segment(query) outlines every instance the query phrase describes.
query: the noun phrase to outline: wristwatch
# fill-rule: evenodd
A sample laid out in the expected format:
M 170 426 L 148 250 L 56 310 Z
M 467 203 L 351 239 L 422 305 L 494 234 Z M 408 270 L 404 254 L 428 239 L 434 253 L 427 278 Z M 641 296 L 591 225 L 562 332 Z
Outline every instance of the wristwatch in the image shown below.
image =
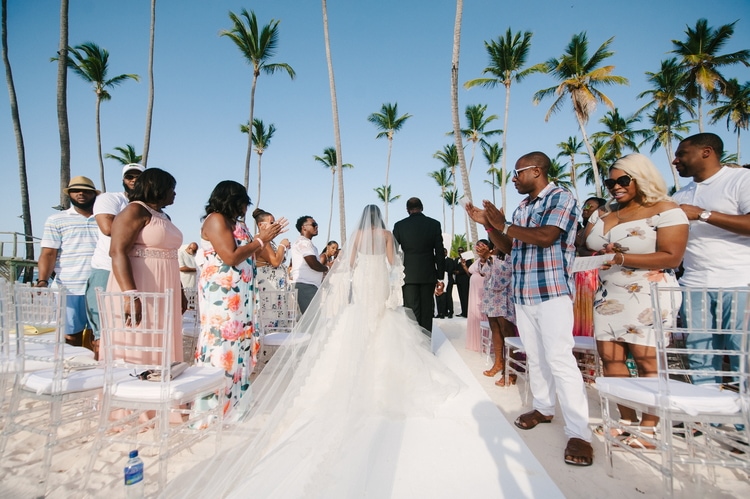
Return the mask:
M 699 215 L 699 220 L 704 222 L 708 222 L 709 218 L 710 217 L 712 213 L 710 211 L 704 210 Z

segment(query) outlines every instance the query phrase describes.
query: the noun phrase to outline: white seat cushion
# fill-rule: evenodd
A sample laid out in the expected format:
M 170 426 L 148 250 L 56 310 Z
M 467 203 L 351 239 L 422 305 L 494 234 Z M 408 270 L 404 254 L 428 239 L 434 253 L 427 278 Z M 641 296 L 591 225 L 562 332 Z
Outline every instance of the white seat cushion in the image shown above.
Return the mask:
M 696 385 L 669 379 L 670 409 L 681 411 L 692 416 L 700 414 L 715 414 L 728 415 L 737 414 L 741 409 L 739 394 L 731 391 L 722 390 L 716 385 Z M 658 378 L 623 378 L 597 377 L 595 387 L 601 392 L 635 402 L 653 407 L 657 406 L 659 394 Z
M 62 393 L 71 393 L 80 392 L 97 389 L 103 387 L 104 375 L 104 370 L 100 367 L 90 369 L 72 370 L 62 379 Z M 26 390 L 35 392 L 38 394 L 51 394 L 53 381 L 54 369 L 44 369 L 27 374 L 23 381 L 23 386 Z M 115 379 L 127 378 L 130 370 L 124 369 L 120 369 L 115 372 Z
M 576 350 L 596 350 L 596 345 L 595 338 L 586 336 L 574 336 L 574 341 L 575 343 L 573 348 Z
M 24 349 L 27 356 L 39 357 L 49 360 L 33 359 L 25 359 L 24 366 L 24 372 L 30 372 L 50 368 L 54 359 L 54 343 L 43 343 L 25 342 Z M 63 358 L 66 359 L 87 357 L 94 360 L 94 352 L 84 347 L 80 347 L 68 345 L 64 345 L 63 350 Z M 12 351 L 15 352 L 15 345 L 12 345 Z
M 311 336 L 307 333 L 300 333 L 302 332 L 290 333 L 276 332 L 267 334 L 262 337 L 262 343 L 266 346 L 280 346 L 286 342 L 290 344 L 301 344 L 309 341 Z
M 216 367 L 202 365 L 189 367 L 185 372 L 170 382 L 170 400 L 181 400 L 192 394 L 200 394 L 223 382 L 225 375 L 225 370 Z M 132 377 L 117 383 L 113 395 L 116 399 L 132 401 L 159 402 L 161 395 L 161 383 L 142 380 Z

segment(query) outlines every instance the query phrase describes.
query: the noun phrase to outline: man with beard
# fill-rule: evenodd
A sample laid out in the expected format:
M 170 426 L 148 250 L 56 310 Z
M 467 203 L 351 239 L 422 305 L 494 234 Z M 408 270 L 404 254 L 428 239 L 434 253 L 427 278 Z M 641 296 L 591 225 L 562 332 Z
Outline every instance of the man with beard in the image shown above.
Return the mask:
M 98 309 L 96 298 L 96 287 L 106 289 L 111 269 L 111 259 L 109 255 L 111 226 L 115 216 L 123 210 L 129 203 L 128 195 L 133 189 L 137 179 L 146 168 L 139 164 L 132 163 L 124 166 L 122 171 L 124 192 L 107 192 L 97 197 L 93 208 L 93 212 L 98 228 L 98 238 L 93 256 L 91 260 L 91 271 L 86 288 L 86 299 L 89 324 L 93 332 L 92 348 L 98 355 L 98 343 L 100 335 L 100 325 Z
M 68 292 L 65 330 L 66 342 L 79 347 L 82 343 L 82 333 L 88 323 L 85 296 L 86 285 L 91 269 L 91 260 L 97 241 L 97 227 L 93 212 L 94 202 L 100 191 L 96 189 L 92 180 L 83 176 L 73 177 L 64 192 L 69 196 L 72 206 L 63 212 L 50 216 L 45 223 L 38 266 L 38 274 L 37 287 L 47 287 L 54 271 L 57 285 L 65 288 Z

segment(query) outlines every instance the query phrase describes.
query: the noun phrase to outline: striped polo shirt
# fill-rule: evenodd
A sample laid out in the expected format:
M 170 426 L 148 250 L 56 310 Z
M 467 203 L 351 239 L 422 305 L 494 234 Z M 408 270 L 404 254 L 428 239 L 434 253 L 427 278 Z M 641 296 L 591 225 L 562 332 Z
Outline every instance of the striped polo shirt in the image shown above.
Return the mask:
M 71 295 L 84 295 L 87 280 L 91 272 L 91 260 L 98 240 L 98 227 L 94 216 L 86 217 L 78 213 L 72 206 L 68 210 L 49 216 L 45 223 L 41 247 L 57 249 L 57 260 L 55 266 L 56 277 L 55 282 L 60 286 L 64 286 Z

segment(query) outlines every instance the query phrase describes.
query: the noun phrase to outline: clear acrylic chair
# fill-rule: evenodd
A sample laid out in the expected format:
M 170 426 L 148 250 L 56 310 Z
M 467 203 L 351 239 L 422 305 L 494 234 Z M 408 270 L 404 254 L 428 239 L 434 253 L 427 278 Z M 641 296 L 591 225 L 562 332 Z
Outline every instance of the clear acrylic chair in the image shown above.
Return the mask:
M 187 308 L 183 314 L 183 326 L 182 330 L 183 336 L 183 357 L 185 361 L 192 365 L 195 361 L 196 350 L 200 333 L 200 309 L 197 288 L 185 288 L 183 291 L 187 300 Z
M 602 376 L 602 369 L 595 338 L 587 336 L 574 336 L 575 343 L 573 348 L 573 352 L 576 356 L 577 363 L 587 387 L 592 386 L 597 376 Z
M 85 476 L 90 477 L 99 454 L 106 444 L 127 443 L 130 449 L 146 447 L 153 451 L 140 453 L 146 463 L 152 458 L 158 461 L 158 489 L 163 490 L 167 482 L 167 465 L 170 457 L 215 432 L 217 450 L 220 443 L 226 384 L 225 370 L 210 366 L 190 366 L 172 380 L 173 312 L 171 288 L 162 293 L 128 292 L 123 293 L 107 292 L 97 289 L 97 299 L 101 321 L 101 351 L 105 366 L 105 376 L 102 407 L 94 448 L 91 453 Z M 213 395 L 219 397 L 216 406 L 206 411 L 192 411 L 193 401 Z M 140 303 L 141 317 L 128 313 L 137 309 Z M 125 378 L 118 375 L 123 369 L 130 373 Z M 152 380 L 145 379 L 150 372 Z
M 259 296 L 259 303 L 257 319 L 257 326 L 260 333 L 260 352 L 256 372 L 260 372 L 274 354 L 278 347 L 286 342 L 302 344 L 310 340 L 308 333 L 298 331 L 292 332 L 296 324 L 299 313 L 296 288 L 282 291 L 276 290 L 260 291 Z
M 46 482 L 50 472 L 54 450 L 58 446 L 93 434 L 99 395 L 103 384 L 103 371 L 93 359 L 93 355 L 73 356 L 69 355 L 71 348 L 65 344 L 66 303 L 67 294 L 65 289 L 34 288 L 27 285 L 15 284 L 13 290 L 17 361 L 7 419 L 0 440 L 0 455 L 7 451 L 10 436 L 22 431 L 35 433 L 45 437 L 39 485 L 43 494 L 46 488 Z M 45 331 L 51 329 L 52 333 L 35 336 L 24 336 L 26 328 Z M 29 370 L 28 365 L 35 367 L 46 366 L 46 369 Z
M 510 376 L 513 375 L 524 380 L 524 391 L 522 398 L 524 404 L 528 402 L 530 388 L 528 376 L 528 371 L 525 354 L 525 349 L 520 337 L 516 336 L 504 338 L 504 367 L 505 365 L 504 375 L 505 387 L 510 387 Z
M 657 378 L 618 378 L 598 377 L 595 382 L 601 398 L 605 445 L 609 475 L 613 474 L 612 450 L 618 448 L 630 452 L 658 470 L 663 476 L 666 496 L 672 496 L 675 471 L 680 466 L 686 467 L 695 481 L 702 479 L 696 468 L 708 466 L 709 477 L 713 477 L 713 466 L 728 467 L 750 471 L 750 449 L 748 435 L 750 424 L 750 366 L 748 360 L 748 323 L 750 288 L 664 288 L 652 282 L 651 291 L 657 342 Z M 661 432 L 657 438 L 638 427 L 620 425 L 617 416 L 611 414 L 611 404 L 619 404 L 660 417 Z M 710 347 L 705 349 L 687 349 L 678 339 L 707 333 L 723 339 L 734 338 L 740 350 Z M 700 354 L 728 358 L 737 370 L 722 366 L 691 368 L 686 359 L 687 354 Z M 655 446 L 655 451 L 647 452 L 632 448 L 612 435 L 612 429 L 626 431 Z M 679 326 L 663 320 L 663 311 L 678 309 L 681 301 L 683 306 Z M 711 375 L 722 382 L 715 384 L 691 384 L 690 380 Z M 727 317 L 732 326 L 726 329 L 712 320 L 712 316 Z
M 6 403 L 9 399 L 10 389 L 16 371 L 22 369 L 20 360 L 17 355 L 18 349 L 16 343 L 14 315 L 13 310 L 12 287 L 8 281 L 0 276 L 0 431 L 3 427 L 7 410 Z
M 485 356 L 485 363 L 489 365 L 491 362 L 491 356 L 493 351 L 492 344 L 492 339 L 490 326 L 489 321 L 485 320 L 480 321 L 480 354 Z

